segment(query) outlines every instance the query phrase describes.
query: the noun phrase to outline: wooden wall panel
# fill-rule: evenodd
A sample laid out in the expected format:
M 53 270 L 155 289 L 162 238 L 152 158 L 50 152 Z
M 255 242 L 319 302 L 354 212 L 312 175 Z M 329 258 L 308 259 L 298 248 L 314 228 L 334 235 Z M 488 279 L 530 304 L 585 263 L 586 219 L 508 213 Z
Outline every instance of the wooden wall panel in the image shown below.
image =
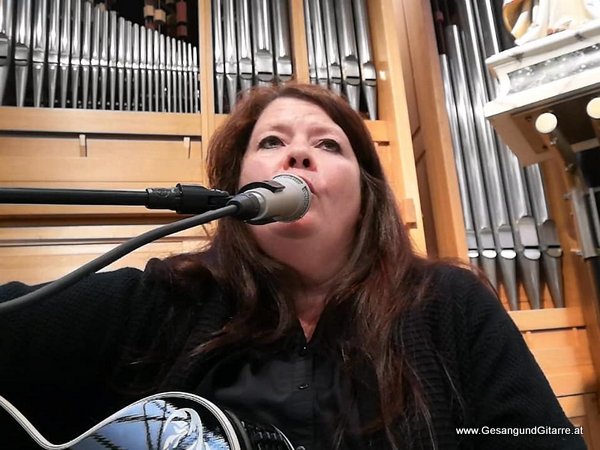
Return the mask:
M 80 140 L 76 137 L 67 137 L 47 135 L 41 142 L 39 137 L 35 137 L 21 133 L 15 133 L 8 135 L 0 135 L 0 158 L 13 157 L 35 158 L 41 154 L 51 158 L 79 157 L 81 155 Z M 0 168 L 0 174 L 10 175 L 4 169 Z
M 162 225 L 161 223 L 149 223 L 141 225 L 96 225 L 39 227 L 41 226 L 19 227 L 7 226 L 0 228 L 0 284 L 13 280 L 17 280 L 30 284 L 35 284 L 56 279 L 78 268 L 84 264 L 109 251 L 124 241 Z M 148 260 L 154 257 L 161 258 L 180 253 L 198 251 L 208 243 L 211 231 L 211 227 L 197 227 L 164 238 L 144 246 L 116 261 L 102 271 L 130 266 L 142 269 Z
M 60 108 L 23 108 L 2 106 L 0 110 L 0 130 L 9 130 L 14 132 L 27 131 L 52 133 L 91 134 L 110 133 L 115 134 L 153 136 L 202 136 L 202 119 L 201 114 L 141 112 Z

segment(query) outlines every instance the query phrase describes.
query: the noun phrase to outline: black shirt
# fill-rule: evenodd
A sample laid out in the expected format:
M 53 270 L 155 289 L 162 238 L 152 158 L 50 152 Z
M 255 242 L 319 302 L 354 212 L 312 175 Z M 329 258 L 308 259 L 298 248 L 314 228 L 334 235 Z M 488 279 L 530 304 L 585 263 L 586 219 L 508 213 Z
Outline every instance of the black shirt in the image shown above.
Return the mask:
M 310 450 L 332 449 L 337 428 L 343 424 L 350 429 L 358 429 L 358 410 L 353 400 L 349 379 L 344 375 L 334 351 L 329 348 L 324 337 L 325 320 L 320 320 L 311 340 L 307 342 L 299 322 L 287 337 L 272 345 L 252 346 L 231 351 L 214 361 L 210 370 L 203 377 L 195 393 L 211 400 L 247 420 L 274 425 L 284 432 L 295 448 Z M 357 434 L 344 439 L 344 448 L 365 448 Z

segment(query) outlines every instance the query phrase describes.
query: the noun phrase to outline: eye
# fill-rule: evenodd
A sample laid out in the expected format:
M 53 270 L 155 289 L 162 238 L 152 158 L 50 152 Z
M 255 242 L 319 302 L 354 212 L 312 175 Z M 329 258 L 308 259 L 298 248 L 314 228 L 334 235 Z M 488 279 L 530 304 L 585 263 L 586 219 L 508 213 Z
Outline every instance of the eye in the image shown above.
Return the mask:
M 261 139 L 258 145 L 259 150 L 260 149 L 274 149 L 279 147 L 283 145 L 283 143 L 281 139 L 275 136 L 268 136 L 262 139 Z
M 335 140 L 329 139 L 324 139 L 319 142 L 318 146 L 324 150 L 331 152 L 337 153 L 341 152 L 341 146 Z

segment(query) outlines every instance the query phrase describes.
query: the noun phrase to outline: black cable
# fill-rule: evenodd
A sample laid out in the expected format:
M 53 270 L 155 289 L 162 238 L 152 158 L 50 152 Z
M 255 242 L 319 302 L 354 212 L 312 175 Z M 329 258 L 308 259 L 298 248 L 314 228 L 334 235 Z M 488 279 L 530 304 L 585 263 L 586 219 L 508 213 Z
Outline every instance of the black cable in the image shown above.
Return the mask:
M 101 269 L 134 250 L 148 243 L 165 236 L 227 216 L 235 215 L 241 207 L 235 204 L 231 204 L 222 208 L 177 221 L 149 231 L 136 237 L 130 239 L 115 248 L 68 274 L 34 291 L 20 297 L 0 303 L 0 314 L 17 309 L 54 294 L 76 283 L 85 277 Z

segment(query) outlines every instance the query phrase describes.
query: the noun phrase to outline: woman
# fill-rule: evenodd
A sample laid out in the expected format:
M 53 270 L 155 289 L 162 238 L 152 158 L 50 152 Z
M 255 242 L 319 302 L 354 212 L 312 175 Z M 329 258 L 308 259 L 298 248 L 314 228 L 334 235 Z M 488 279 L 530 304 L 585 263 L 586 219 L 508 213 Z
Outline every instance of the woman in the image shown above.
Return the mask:
M 133 269 L 95 275 L 46 302 L 0 318 L 0 392 L 18 405 L 42 429 L 64 440 L 137 397 L 152 392 L 179 390 L 196 393 L 245 417 L 277 425 L 299 449 L 361 448 L 540 448 L 585 448 L 580 436 L 459 435 L 455 427 L 496 427 L 570 426 L 543 375 L 515 327 L 492 292 L 467 270 L 429 261 L 414 254 L 368 132 L 361 118 L 338 96 L 315 86 L 294 85 L 256 90 L 245 97 L 210 142 L 208 168 L 211 185 L 233 192 L 250 181 L 269 179 L 285 171 L 303 177 L 314 193 L 310 211 L 298 222 L 251 226 L 232 219 L 221 220 L 209 250 L 150 262 L 143 273 Z M 14 297 L 34 289 L 14 282 L 1 289 L 1 298 Z M 61 406 L 49 418 L 42 402 Z M 83 402 L 89 408 L 86 417 L 73 417 Z

